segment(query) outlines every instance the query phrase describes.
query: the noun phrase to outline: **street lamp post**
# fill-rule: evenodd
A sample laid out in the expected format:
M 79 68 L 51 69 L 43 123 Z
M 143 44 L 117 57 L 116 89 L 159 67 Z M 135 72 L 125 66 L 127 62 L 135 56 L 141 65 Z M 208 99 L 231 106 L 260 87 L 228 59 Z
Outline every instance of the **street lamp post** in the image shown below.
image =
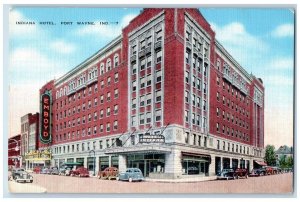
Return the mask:
M 94 150 L 90 150 L 89 153 L 89 157 L 90 155 L 90 154 L 92 151 L 94 156 L 93 159 L 93 176 L 95 176 L 95 151 Z

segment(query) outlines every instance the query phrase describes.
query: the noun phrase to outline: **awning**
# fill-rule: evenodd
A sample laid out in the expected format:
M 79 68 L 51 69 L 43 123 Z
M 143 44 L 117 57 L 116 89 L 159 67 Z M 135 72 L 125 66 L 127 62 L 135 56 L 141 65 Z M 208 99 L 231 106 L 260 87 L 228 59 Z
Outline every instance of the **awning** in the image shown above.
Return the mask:
M 261 161 L 255 161 L 255 163 L 257 163 L 259 165 L 263 166 L 267 166 L 267 164 L 265 162 Z
M 207 154 L 196 153 L 192 152 L 188 152 L 182 151 L 182 155 L 185 156 L 193 156 L 205 158 L 209 158 L 210 160 L 211 156 Z

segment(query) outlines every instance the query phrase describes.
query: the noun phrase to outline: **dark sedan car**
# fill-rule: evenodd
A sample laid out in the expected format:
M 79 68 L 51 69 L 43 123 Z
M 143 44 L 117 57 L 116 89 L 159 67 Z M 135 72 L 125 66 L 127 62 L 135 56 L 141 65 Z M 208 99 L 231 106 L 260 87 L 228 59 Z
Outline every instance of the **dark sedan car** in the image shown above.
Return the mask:
M 217 175 L 217 179 L 226 179 L 226 180 L 230 179 L 234 179 L 234 170 L 232 169 L 224 169 L 219 173 Z
M 15 180 L 17 182 L 28 182 L 32 183 L 33 182 L 33 178 L 32 175 L 31 175 L 22 168 L 16 168 L 18 169 L 13 169 L 12 172 L 10 179 Z
M 115 179 L 120 180 L 122 180 L 131 182 L 136 181 L 143 181 L 144 179 L 143 175 L 140 169 L 136 168 L 128 168 L 125 172 L 119 173 L 118 177 Z

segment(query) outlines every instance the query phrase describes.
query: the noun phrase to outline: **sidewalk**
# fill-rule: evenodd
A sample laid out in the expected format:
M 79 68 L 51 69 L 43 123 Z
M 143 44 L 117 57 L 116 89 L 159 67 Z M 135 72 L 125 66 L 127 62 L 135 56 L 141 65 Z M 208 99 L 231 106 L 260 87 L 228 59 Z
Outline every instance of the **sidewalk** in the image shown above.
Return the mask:
M 30 183 L 18 183 L 13 181 L 9 181 L 8 184 L 9 191 L 12 193 L 45 193 L 48 191 L 44 188 Z
M 161 179 L 145 178 L 146 183 L 147 182 L 156 182 L 173 183 L 183 183 L 194 182 L 209 181 L 217 179 L 217 176 L 208 176 L 210 177 L 204 176 L 197 176 L 199 177 L 194 176 L 196 177 L 191 177 L 176 179 Z

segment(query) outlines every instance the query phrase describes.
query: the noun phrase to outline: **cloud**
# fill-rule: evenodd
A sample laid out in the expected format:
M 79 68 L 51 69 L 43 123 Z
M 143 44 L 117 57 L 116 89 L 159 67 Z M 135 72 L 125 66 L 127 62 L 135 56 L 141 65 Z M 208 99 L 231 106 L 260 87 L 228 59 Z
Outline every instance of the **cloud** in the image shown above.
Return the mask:
M 68 64 L 62 63 L 67 60 L 57 60 L 50 58 L 45 54 L 42 53 L 36 49 L 27 47 L 25 48 L 18 48 L 11 52 L 9 62 L 9 71 L 10 81 L 13 83 L 30 83 L 36 80 L 41 85 L 50 80 L 53 79 L 55 75 L 58 76 L 62 75 L 62 67 L 66 67 L 64 66 Z
M 294 37 L 294 25 L 292 24 L 284 24 L 277 26 L 272 32 L 272 36 L 277 38 L 288 37 Z
M 274 74 L 272 75 L 266 75 L 264 81 L 270 85 L 274 86 L 272 87 L 281 86 L 292 86 L 293 84 L 293 78 L 292 76 L 288 76 L 282 75 Z
M 81 36 L 85 36 L 87 35 L 92 36 L 103 39 L 104 38 L 106 38 L 111 39 L 116 37 L 121 34 L 122 28 L 123 28 L 128 25 L 131 20 L 138 15 L 136 14 L 129 14 L 127 15 L 126 15 L 122 18 L 120 23 L 117 24 L 119 25 L 107 25 L 99 26 L 99 23 L 103 20 L 96 20 L 95 23 L 97 25 L 89 26 L 84 26 L 84 27 L 77 30 L 77 35 Z
M 277 70 L 293 70 L 294 66 L 294 62 L 293 58 L 277 58 L 273 60 L 272 60 L 269 66 L 271 68 Z
M 221 43 L 236 60 L 243 66 L 247 68 L 252 67 L 254 61 L 261 61 L 261 55 L 266 53 L 269 49 L 269 45 L 262 40 L 258 37 L 248 33 L 245 27 L 242 23 L 238 22 L 232 22 L 223 26 L 219 26 L 212 22 L 211 25 L 212 29 L 215 31 L 217 40 L 221 42 Z
M 52 50 L 62 54 L 69 54 L 73 53 L 76 49 L 75 45 L 71 43 L 69 43 L 63 40 L 57 40 L 55 41 L 51 43 L 50 42 L 50 47 Z

